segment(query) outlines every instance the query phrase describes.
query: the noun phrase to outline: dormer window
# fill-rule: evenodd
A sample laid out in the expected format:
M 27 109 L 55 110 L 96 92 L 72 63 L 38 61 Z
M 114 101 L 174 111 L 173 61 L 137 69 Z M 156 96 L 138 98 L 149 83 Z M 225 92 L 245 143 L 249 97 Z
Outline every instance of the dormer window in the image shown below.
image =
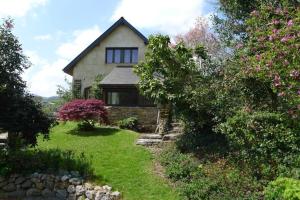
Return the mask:
M 115 63 L 116 64 L 124 63 L 127 64 L 134 64 L 138 63 L 138 48 L 106 48 L 106 63 L 109 64 Z

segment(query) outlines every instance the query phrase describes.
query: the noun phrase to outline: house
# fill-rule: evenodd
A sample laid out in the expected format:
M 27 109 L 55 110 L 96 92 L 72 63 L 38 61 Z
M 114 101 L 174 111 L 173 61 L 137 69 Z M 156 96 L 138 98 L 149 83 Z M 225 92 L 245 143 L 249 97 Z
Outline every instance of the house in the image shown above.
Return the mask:
M 138 88 L 139 77 L 133 71 L 133 65 L 144 59 L 145 52 L 148 39 L 122 17 L 116 22 L 94 41 L 62 70 L 73 77 L 73 89 L 76 96 L 88 98 L 90 93 L 90 89 L 96 77 L 100 75 L 104 78 L 100 83 L 103 93 L 103 99 L 107 106 L 109 113 L 109 120 L 113 124 L 122 119 L 134 116 L 138 118 L 140 125 L 147 129 L 151 129 L 155 128 L 156 124 L 158 110 L 154 104 L 139 93 Z

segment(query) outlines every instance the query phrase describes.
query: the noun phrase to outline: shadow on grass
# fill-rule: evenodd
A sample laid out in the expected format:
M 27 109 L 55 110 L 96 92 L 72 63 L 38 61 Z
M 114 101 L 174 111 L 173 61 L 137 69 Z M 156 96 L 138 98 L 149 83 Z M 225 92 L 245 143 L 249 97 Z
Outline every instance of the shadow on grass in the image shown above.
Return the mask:
M 110 127 L 97 127 L 93 130 L 89 131 L 78 130 L 77 128 L 71 130 L 66 133 L 68 134 L 75 135 L 84 137 L 97 136 L 108 136 L 113 135 L 118 132 L 119 132 L 119 129 Z
M 87 156 L 84 152 L 76 153 L 72 150 L 50 149 L 45 150 L 43 149 L 32 148 L 34 149 L 29 149 L 14 151 L 9 151 L 7 152 L 1 151 L 0 161 L 1 173 L 7 174 L 18 173 L 27 174 L 35 172 L 49 173 L 52 174 L 62 173 L 66 171 L 79 171 L 80 175 L 89 179 L 98 179 L 102 180 L 102 177 L 95 176 L 94 169 L 92 166 L 92 156 Z

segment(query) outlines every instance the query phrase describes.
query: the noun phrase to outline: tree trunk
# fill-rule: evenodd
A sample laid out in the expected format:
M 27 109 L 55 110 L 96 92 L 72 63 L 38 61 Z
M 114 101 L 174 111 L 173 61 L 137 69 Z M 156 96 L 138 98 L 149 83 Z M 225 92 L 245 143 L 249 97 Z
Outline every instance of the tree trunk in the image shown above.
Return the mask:
M 163 135 L 167 133 L 168 131 L 170 118 L 171 104 L 169 103 L 167 104 L 163 104 L 159 105 L 159 111 L 158 128 L 158 133 L 161 135 Z

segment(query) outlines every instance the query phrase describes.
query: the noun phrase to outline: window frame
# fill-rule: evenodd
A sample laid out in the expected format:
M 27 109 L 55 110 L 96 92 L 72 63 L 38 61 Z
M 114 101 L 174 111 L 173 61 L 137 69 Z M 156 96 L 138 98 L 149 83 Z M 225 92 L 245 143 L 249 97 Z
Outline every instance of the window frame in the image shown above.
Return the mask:
M 138 62 L 138 56 L 139 50 L 138 52 L 138 47 L 107 47 L 105 51 L 105 63 L 108 64 L 137 64 Z M 128 63 L 125 62 L 125 50 L 130 50 L 130 62 Z M 116 50 L 120 50 L 120 61 L 119 63 L 115 62 L 115 52 Z M 110 51 L 111 49 L 113 53 L 112 58 L 112 63 L 109 63 L 107 58 L 109 49 Z M 133 62 L 133 50 L 136 50 L 137 52 L 137 62 Z
M 136 87 L 132 87 L 128 86 L 123 87 L 119 87 L 109 86 L 111 87 L 107 87 L 103 88 L 104 94 L 104 99 L 105 103 L 107 106 L 132 107 L 155 107 L 155 106 L 154 102 L 150 103 L 152 101 L 150 100 L 145 104 L 141 104 L 142 102 L 144 103 L 145 101 L 141 101 L 141 98 L 145 98 L 140 96 L 143 96 L 141 95 Z M 133 102 L 127 103 L 125 104 L 120 101 L 119 104 L 109 104 L 108 99 L 109 93 L 112 93 L 110 92 L 125 93 L 131 93 L 129 94 L 133 95 Z

